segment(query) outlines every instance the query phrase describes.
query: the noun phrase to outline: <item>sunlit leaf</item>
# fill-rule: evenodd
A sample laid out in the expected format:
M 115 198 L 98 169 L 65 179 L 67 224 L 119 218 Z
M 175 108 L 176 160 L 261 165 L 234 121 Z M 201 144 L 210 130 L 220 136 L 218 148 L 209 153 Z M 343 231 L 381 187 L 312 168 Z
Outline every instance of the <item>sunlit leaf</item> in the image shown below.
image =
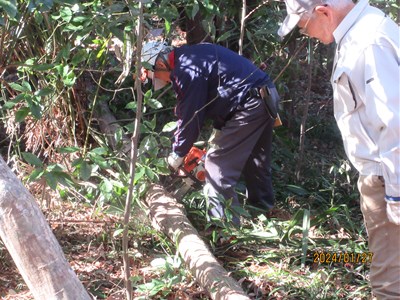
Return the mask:
M 177 122 L 175 121 L 171 121 L 173 122 L 170 122 L 164 125 L 163 130 L 162 128 L 162 132 L 169 132 L 174 131 L 177 127 Z

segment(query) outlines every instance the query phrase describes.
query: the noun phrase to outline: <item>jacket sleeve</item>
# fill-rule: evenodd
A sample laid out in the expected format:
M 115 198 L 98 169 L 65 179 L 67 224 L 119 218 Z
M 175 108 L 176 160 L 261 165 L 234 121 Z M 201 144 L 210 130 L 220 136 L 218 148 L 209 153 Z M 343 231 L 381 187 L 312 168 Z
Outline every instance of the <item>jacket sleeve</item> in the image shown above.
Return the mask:
M 175 113 L 178 119 L 178 124 L 177 129 L 174 134 L 174 142 L 172 147 L 174 152 L 180 156 L 185 156 L 189 151 L 193 144 L 197 139 L 204 122 L 207 99 L 208 89 L 207 80 L 196 67 L 193 65 L 182 70 L 178 70 L 173 79 L 173 85 L 177 98 L 177 104 L 175 109 Z

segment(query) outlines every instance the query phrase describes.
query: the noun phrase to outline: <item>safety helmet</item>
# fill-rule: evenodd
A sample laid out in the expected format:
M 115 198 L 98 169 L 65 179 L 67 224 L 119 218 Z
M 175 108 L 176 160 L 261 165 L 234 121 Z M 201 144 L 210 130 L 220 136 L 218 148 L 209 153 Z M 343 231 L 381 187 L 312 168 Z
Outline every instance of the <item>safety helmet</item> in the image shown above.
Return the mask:
M 142 63 L 147 63 L 154 67 L 157 58 L 160 53 L 169 51 L 171 47 L 168 46 L 165 42 L 157 41 L 150 41 L 143 45 L 141 55 L 141 59 Z
M 172 47 L 168 46 L 165 42 L 155 41 L 151 41 L 143 45 L 141 55 L 141 60 L 144 65 L 143 66 L 144 69 L 149 69 L 149 64 L 151 67 L 151 69 L 154 69 L 156 61 L 160 54 L 167 53 L 173 49 Z M 168 82 L 155 77 L 155 73 L 152 71 L 151 76 L 152 84 L 155 91 L 160 89 L 167 85 Z

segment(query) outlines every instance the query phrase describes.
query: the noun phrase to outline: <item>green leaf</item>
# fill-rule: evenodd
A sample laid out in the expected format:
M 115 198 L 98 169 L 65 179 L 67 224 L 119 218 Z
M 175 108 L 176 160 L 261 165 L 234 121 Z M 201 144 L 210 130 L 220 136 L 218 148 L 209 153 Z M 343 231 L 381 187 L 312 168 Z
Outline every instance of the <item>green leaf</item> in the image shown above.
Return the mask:
M 68 7 L 63 7 L 60 12 L 61 17 L 65 22 L 69 23 L 71 21 L 73 14 L 72 15 L 72 10 Z
M 76 80 L 76 78 L 75 74 L 72 69 L 71 71 L 70 71 L 66 74 L 65 75 L 64 77 L 63 75 L 63 82 L 65 85 L 70 87 L 74 85 Z
M 22 155 L 26 162 L 34 166 L 38 167 L 42 167 L 43 165 L 42 161 L 35 155 L 29 152 L 22 152 Z
M 155 119 L 154 117 L 152 121 L 144 121 L 143 124 L 151 131 L 153 131 L 154 130 L 156 125 Z
M 56 190 L 58 182 L 57 181 L 57 180 L 53 174 L 49 173 L 48 173 L 44 175 L 46 179 L 46 183 L 48 184 L 51 189 Z
M 80 149 L 79 147 L 61 147 L 57 149 L 57 152 L 62 153 L 73 153 L 81 150 Z
M 170 147 L 171 145 L 171 140 L 170 138 L 165 136 L 161 136 L 160 138 L 159 136 L 160 145 L 166 147 Z
M 46 87 L 42 89 L 39 89 L 41 90 L 35 92 L 35 95 L 41 97 L 43 97 L 49 95 L 54 92 L 54 91 L 53 87 Z
M 90 158 L 92 161 L 100 167 L 104 169 L 106 169 L 110 167 L 108 163 L 103 157 L 99 156 L 92 155 Z
M 137 103 L 133 101 L 131 102 L 129 102 L 125 107 L 126 109 L 130 109 L 131 110 L 136 111 L 137 107 Z
M 113 189 L 113 185 L 111 181 L 107 179 L 104 179 L 102 183 L 100 185 L 100 189 L 102 192 L 103 193 L 107 194 L 111 194 L 111 193 Z
M 9 84 L 11 88 L 17 91 L 22 92 L 31 92 L 31 88 L 29 84 L 25 81 L 21 84 L 23 85 L 20 85 L 16 83 L 11 83 Z
M 12 109 L 17 103 L 18 102 L 11 101 L 7 101 L 3 106 L 3 108 L 7 110 L 8 109 Z
M 86 181 L 91 177 L 93 166 L 85 161 L 81 164 L 80 171 L 80 177 L 83 178 L 81 179 Z
M 145 168 L 143 167 L 137 167 L 136 170 L 134 178 L 134 184 L 136 184 L 145 174 Z
M 153 68 L 153 67 L 150 63 L 146 62 L 142 62 L 142 67 L 148 70 L 152 70 Z M 150 91 L 151 93 L 150 89 L 145 95 Z
M 309 194 L 309 192 L 303 188 L 298 186 L 292 185 L 287 185 L 288 190 L 298 195 L 303 196 Z
M 54 179 L 59 183 L 65 186 L 71 186 L 73 185 L 73 181 L 69 175 L 67 173 L 63 172 L 58 172 L 52 172 L 47 174 L 54 176 Z
M 152 182 L 156 176 L 153 170 L 147 167 L 145 169 L 145 173 L 148 178 L 149 178 Z
M 171 22 L 168 21 L 170 20 L 165 19 L 164 21 L 165 33 L 168 34 L 170 32 L 171 28 Z
M 81 25 L 75 26 L 77 25 L 72 24 L 68 24 L 63 30 L 63 32 L 74 32 L 83 30 L 84 27 Z
M 147 154 L 156 154 L 158 151 L 158 143 L 154 136 L 149 135 L 145 137 L 144 137 L 141 143 L 140 144 L 139 151 L 139 155 L 146 153 Z
M 16 112 L 15 116 L 15 120 L 16 122 L 20 122 L 24 121 L 24 120 L 28 115 L 30 111 L 29 108 L 25 107 L 24 107 L 20 109 Z
M 0 7 L 4 9 L 4 10 L 10 18 L 14 19 L 17 13 L 17 1 L 15 0 L 0 0 Z
M 162 128 L 162 132 L 169 132 L 174 131 L 177 127 L 177 122 L 175 121 L 171 121 L 173 122 L 170 122 L 164 125 L 163 130 Z
M 86 51 L 87 50 L 82 49 L 78 51 L 77 54 L 75 54 L 71 61 L 72 65 L 75 66 L 79 65 L 82 62 L 86 60 L 88 55 Z
M 80 166 L 83 162 L 84 161 L 83 158 L 78 158 L 74 160 L 71 165 L 73 166 L 71 167 L 80 167 Z
M 32 69 L 39 71 L 43 71 L 52 70 L 50 69 L 54 68 L 54 64 L 38 64 L 36 65 L 31 65 Z
M 63 172 L 63 171 L 65 168 L 59 164 L 52 164 L 48 166 L 47 169 L 48 172 Z
M 32 90 L 30 83 L 26 81 L 24 81 L 23 80 L 22 85 L 25 90 L 25 91 L 29 92 L 33 91 Z
M 29 175 L 29 179 L 31 180 L 35 180 L 39 178 L 44 175 L 44 170 L 41 168 L 37 168 Z
M 154 278 L 151 282 L 140 285 L 137 287 L 139 292 L 146 293 L 147 295 L 151 297 L 156 295 L 157 293 L 165 288 L 165 284 L 163 281 L 155 279 Z
M 226 40 L 232 36 L 232 32 L 228 31 L 229 32 L 226 32 L 220 36 L 217 40 L 217 42 L 221 42 Z
M 29 103 L 29 108 L 32 115 L 33 116 L 38 120 L 40 119 L 42 115 L 42 111 L 40 105 L 36 104 L 38 103 L 30 102 L 31 103 L 27 102 Z
M 98 147 L 93 149 L 88 153 L 90 154 L 101 155 L 105 155 L 107 154 L 107 150 L 106 149 L 101 147 Z
M 151 108 L 155 109 L 159 109 L 163 107 L 163 105 L 157 100 L 153 98 L 150 98 L 146 100 L 146 104 L 150 106 Z
M 198 3 L 195 3 L 193 7 L 192 8 L 191 14 L 191 18 L 193 21 L 196 15 L 199 11 L 199 7 Z

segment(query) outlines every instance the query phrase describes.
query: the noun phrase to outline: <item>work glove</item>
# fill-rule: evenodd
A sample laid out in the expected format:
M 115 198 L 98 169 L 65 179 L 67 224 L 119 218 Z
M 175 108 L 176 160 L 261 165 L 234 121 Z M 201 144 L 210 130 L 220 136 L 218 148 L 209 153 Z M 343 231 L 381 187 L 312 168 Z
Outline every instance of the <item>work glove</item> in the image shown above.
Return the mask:
M 184 157 L 180 157 L 179 155 L 174 152 L 171 152 L 167 159 L 167 162 L 171 169 L 175 170 L 179 169 L 178 168 L 182 163 L 184 159 Z
M 385 197 L 386 203 L 386 210 L 389 221 L 397 225 L 400 225 L 400 201 L 396 199 L 395 201 L 394 197 Z

